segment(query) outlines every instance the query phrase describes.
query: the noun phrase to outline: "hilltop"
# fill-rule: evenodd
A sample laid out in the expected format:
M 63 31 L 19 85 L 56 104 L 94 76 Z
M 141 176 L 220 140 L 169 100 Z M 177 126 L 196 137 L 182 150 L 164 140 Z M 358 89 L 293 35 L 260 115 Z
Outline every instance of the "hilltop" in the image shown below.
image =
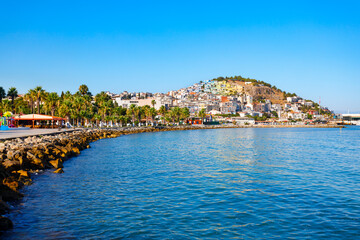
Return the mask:
M 218 82 L 223 83 L 224 87 L 224 92 L 228 95 L 232 95 L 243 94 L 249 95 L 253 97 L 254 102 L 262 102 L 267 99 L 271 101 L 274 104 L 282 104 L 286 103 L 288 97 L 295 97 L 298 95 L 294 93 L 288 93 L 266 82 L 250 78 L 245 78 L 241 76 L 234 76 L 232 77 L 220 77 L 210 80 L 210 82 Z M 231 89 L 240 89 L 243 91 L 231 91 Z M 228 91 L 225 90 L 227 88 L 230 90 Z

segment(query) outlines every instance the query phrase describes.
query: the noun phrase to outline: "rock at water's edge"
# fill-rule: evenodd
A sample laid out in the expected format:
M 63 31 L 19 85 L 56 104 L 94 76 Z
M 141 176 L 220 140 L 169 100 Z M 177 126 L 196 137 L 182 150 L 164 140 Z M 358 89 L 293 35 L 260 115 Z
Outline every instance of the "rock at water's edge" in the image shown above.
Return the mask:
M 1 216 L 0 217 L 0 231 L 5 231 L 13 228 L 13 224 L 11 220 L 5 217 Z
M 62 168 L 58 168 L 58 169 L 53 172 L 55 173 L 64 173 L 63 169 Z
M 62 168 L 63 166 L 61 159 L 59 159 L 50 161 L 49 162 L 54 168 L 59 169 L 57 168 Z

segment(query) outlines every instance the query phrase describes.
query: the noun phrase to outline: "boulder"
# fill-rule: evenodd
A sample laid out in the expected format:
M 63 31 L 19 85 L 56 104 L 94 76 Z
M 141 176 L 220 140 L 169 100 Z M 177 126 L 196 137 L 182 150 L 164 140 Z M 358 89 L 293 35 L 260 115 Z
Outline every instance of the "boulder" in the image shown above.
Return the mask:
M 62 168 L 58 168 L 58 169 L 53 172 L 55 173 L 64 173 L 63 169 Z
M 17 191 L 15 191 L 11 189 L 7 186 L 3 184 L 0 184 L 0 193 L 3 200 L 8 202 L 9 201 L 15 201 L 20 199 L 24 196 L 22 194 Z
M 75 147 L 74 147 L 70 150 L 73 150 L 71 151 L 77 155 L 81 153 L 80 152 L 79 148 Z
M 7 153 L 7 158 L 9 159 L 13 159 L 14 153 L 16 153 L 12 150 L 9 150 Z
M 45 165 L 44 160 L 43 160 L 39 158 L 34 158 L 36 159 L 32 159 L 31 163 L 33 164 L 31 165 L 35 165 L 33 166 L 41 169 L 44 169 L 45 167 Z
M 19 180 L 14 177 L 15 176 L 11 176 L 6 178 L 3 180 L 3 185 L 4 185 L 10 188 L 11 190 L 16 191 L 23 185 L 19 182 L 17 181 Z
M 8 212 L 10 209 L 9 205 L 5 202 L 2 200 L 0 200 L 0 214 L 4 214 Z
M 30 178 L 30 173 L 29 175 L 28 171 L 22 170 L 18 170 L 17 173 L 21 175 L 19 176 L 27 177 L 25 178 Z
M 20 183 L 27 186 L 32 184 L 32 180 L 29 178 L 24 176 L 20 176 L 18 180 Z
M 11 220 L 6 217 L 0 216 L 0 231 L 5 231 L 13 228 L 14 226 Z
M 20 163 L 19 161 L 6 159 L 3 163 L 2 163 L 4 167 L 10 171 L 17 170 L 15 169 L 20 169 Z
M 34 159 L 37 157 L 35 155 L 30 152 L 27 152 L 27 157 L 30 159 Z
M 68 150 L 66 147 L 62 147 L 60 148 L 63 153 L 64 154 L 68 154 L 69 151 Z
M 54 148 L 52 151 L 54 155 L 59 156 L 61 154 L 61 150 L 57 148 Z
M 5 231 L 13 228 L 13 224 L 11 220 L 5 217 L 1 216 L 0 217 L 0 231 Z
M 57 160 L 52 160 L 48 162 L 53 166 L 53 167 L 57 169 L 59 168 L 63 168 L 62 160 L 60 159 L 55 159 Z

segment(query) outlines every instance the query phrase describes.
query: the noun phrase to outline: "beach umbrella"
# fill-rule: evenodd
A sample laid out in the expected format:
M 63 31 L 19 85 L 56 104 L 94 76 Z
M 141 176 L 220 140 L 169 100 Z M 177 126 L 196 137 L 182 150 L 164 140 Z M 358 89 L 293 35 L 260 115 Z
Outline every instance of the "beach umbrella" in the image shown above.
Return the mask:
M 9 112 L 6 112 L 2 115 L 5 117 L 11 117 L 12 115 L 12 113 L 8 111 Z

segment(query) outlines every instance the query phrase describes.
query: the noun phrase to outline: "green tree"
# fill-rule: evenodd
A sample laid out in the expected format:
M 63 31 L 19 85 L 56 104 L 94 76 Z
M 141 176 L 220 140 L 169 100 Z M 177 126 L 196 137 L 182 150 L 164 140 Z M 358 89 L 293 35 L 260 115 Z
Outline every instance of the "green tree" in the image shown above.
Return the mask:
M 151 102 L 153 109 L 154 107 L 156 103 L 157 102 L 153 99 Z
M 161 115 L 163 122 L 164 124 L 165 122 L 165 115 L 167 112 L 167 110 L 165 106 L 163 105 L 162 105 L 159 110 L 159 114 Z
M 0 87 L 0 106 L 2 103 L 3 98 L 7 97 L 6 96 L 6 93 L 3 87 Z
M 17 113 L 28 114 L 30 113 L 30 109 L 28 105 L 27 101 L 25 101 L 23 97 L 20 97 L 14 100 L 16 101 L 14 102 L 15 106 L 15 112 Z
M 146 125 L 148 125 L 148 122 L 151 117 L 151 109 L 149 105 L 146 105 L 143 107 L 146 119 Z
M 275 118 L 278 118 L 278 113 L 275 111 L 270 112 L 272 113 L 272 116 L 273 114 Z
M 129 108 L 127 110 L 127 115 L 128 115 L 130 116 L 132 120 L 132 123 L 134 126 L 135 122 L 135 110 L 136 106 L 135 104 L 131 104 Z
M 2 103 L 2 106 L 3 112 L 10 111 L 12 110 L 12 105 L 10 101 L 6 99 L 4 99 Z
M 36 92 L 37 108 L 38 114 L 40 114 L 40 108 L 41 100 L 45 98 L 46 97 L 46 93 L 45 91 L 41 86 L 37 86 L 34 90 L 35 94 Z
M 27 101 L 31 109 L 31 113 L 35 114 L 34 113 L 34 106 L 36 99 L 36 94 L 35 90 L 31 89 L 28 91 L 29 92 L 25 94 L 24 99 L 25 100 Z
M 198 114 L 198 116 L 202 119 L 202 123 L 204 123 L 204 119 L 206 116 L 206 114 L 205 109 L 201 109 Z
M 45 100 L 45 102 L 46 108 L 50 110 L 51 112 L 51 116 L 54 116 L 55 111 L 57 106 L 58 106 L 58 103 L 60 99 L 57 93 L 56 92 L 52 92 L 48 94 Z
M 185 107 L 181 109 L 181 117 L 184 121 L 185 123 L 186 121 L 190 116 L 190 112 L 188 108 L 186 107 Z
M 180 108 L 176 106 L 176 107 L 171 108 L 170 112 L 170 116 L 171 118 L 174 123 L 176 122 L 180 122 L 181 110 Z
M 136 106 L 133 111 L 134 111 L 134 115 L 137 122 L 140 123 L 141 121 L 141 108 L 142 107 Z
M 154 125 L 154 121 L 157 114 L 157 112 L 155 108 L 153 106 L 150 110 L 150 114 L 152 125 Z
M 84 95 L 88 95 L 91 96 L 91 92 L 90 94 L 89 89 L 87 86 L 88 85 L 83 84 L 79 86 L 79 93 L 84 96 Z
M 7 96 L 11 98 L 12 109 L 14 113 L 15 110 L 15 108 L 14 101 L 15 99 L 18 95 L 17 89 L 14 87 L 10 87 L 12 88 L 9 88 L 7 95 Z

